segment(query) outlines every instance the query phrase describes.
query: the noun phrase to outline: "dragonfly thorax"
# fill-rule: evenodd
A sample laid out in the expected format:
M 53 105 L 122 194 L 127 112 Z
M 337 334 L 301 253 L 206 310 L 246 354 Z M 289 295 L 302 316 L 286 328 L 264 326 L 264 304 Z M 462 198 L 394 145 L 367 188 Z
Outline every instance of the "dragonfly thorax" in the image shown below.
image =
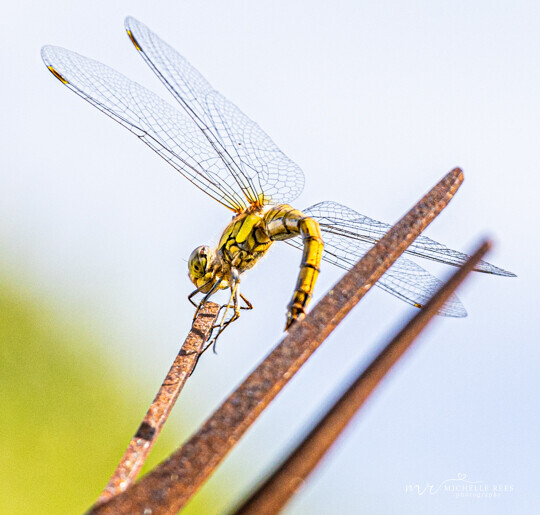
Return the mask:
M 265 212 L 261 209 L 257 210 L 248 210 L 235 216 L 222 233 L 216 253 L 224 271 L 229 268 L 236 269 L 240 274 L 249 269 L 264 255 L 271 245 L 272 241 L 268 235 L 265 216 Z

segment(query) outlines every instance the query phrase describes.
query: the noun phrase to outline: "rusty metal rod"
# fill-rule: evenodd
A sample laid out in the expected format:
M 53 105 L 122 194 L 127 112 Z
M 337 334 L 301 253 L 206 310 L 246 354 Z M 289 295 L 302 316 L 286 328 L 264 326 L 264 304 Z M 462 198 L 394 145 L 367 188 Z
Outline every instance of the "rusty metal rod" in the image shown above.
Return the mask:
M 268 515 L 278 513 L 304 483 L 304 481 L 313 470 L 386 374 L 400 358 L 459 285 L 471 271 L 492 245 L 486 240 L 461 268 L 457 270 L 430 300 L 422 310 L 417 313 L 378 355 L 364 371 L 360 373 L 351 385 L 320 420 L 309 434 L 266 481 L 238 508 L 233 513 L 237 515 Z
M 185 383 L 195 366 L 200 352 L 210 334 L 219 312 L 219 305 L 209 302 L 203 306 L 194 320 L 190 331 L 178 354 L 136 433 L 131 441 L 115 471 L 97 502 L 102 503 L 125 490 L 134 482 L 145 462 L 148 455 L 159 435 Z
M 126 491 L 104 504 L 92 508 L 91 513 L 108 514 L 135 513 L 177 513 L 206 480 L 253 422 L 295 373 L 364 295 L 422 231 L 447 205 L 463 181 L 462 171 L 457 168 L 450 172 L 429 192 L 337 283 L 303 320 L 293 325 L 286 336 L 247 379 L 229 397 L 188 441 L 165 461 Z

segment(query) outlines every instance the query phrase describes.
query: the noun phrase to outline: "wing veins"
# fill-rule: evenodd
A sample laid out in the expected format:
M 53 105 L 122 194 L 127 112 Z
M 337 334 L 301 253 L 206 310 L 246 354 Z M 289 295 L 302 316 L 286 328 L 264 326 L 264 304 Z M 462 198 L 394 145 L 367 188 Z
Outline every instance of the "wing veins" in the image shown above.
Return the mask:
M 134 134 L 146 144 L 163 159 L 202 191 L 206 193 L 219 203 L 230 209 L 231 207 L 223 203 L 220 197 L 225 198 L 232 206 L 237 203 L 222 190 L 220 185 L 216 185 L 215 181 L 212 181 L 171 149 L 167 147 L 165 143 L 161 141 L 143 128 L 134 125 L 128 120 L 112 110 L 108 107 L 94 98 L 89 96 L 70 82 L 67 86 L 75 92 L 79 96 L 85 100 Z M 197 184 L 199 180 L 185 174 L 181 169 L 177 168 L 172 160 L 164 155 L 162 151 L 168 152 L 196 175 L 205 179 L 205 183 L 211 187 L 212 194 L 201 185 Z M 148 143 L 145 138 L 155 142 L 155 145 Z M 236 210 L 240 211 L 242 208 L 236 205 Z M 135 130 L 141 133 L 139 135 Z M 117 96 L 114 97 L 120 100 Z
M 145 61 L 156 75 L 180 104 L 188 115 L 194 122 L 205 136 L 229 171 L 246 198 L 252 204 L 259 202 L 257 196 L 254 192 L 250 197 L 248 188 L 242 182 L 241 177 L 249 183 L 252 192 L 255 191 L 254 185 L 249 177 L 245 175 L 241 168 L 229 153 L 222 139 L 212 129 L 210 125 L 203 121 L 190 105 L 173 86 L 167 78 L 154 63 L 147 54 L 143 46 L 140 46 L 140 51 Z M 200 102 L 196 93 L 189 81 L 185 81 L 189 91 L 204 111 L 204 107 Z M 162 55 L 161 50 L 153 43 L 154 51 Z M 230 160 L 225 159 L 226 155 Z M 221 151 L 217 148 L 221 146 Z
M 182 107 L 184 111 L 204 133 L 205 137 L 214 142 L 213 148 L 228 170 L 230 182 L 236 184 L 242 194 L 251 204 L 290 203 L 303 190 L 304 178 L 301 169 L 284 154 L 264 131 L 235 105 L 214 89 L 206 79 L 180 54 L 147 27 L 133 18 L 128 16 L 125 21 L 126 29 L 131 40 L 145 61 Z M 254 152 L 246 153 L 246 149 L 262 149 L 259 153 Z
M 205 170 L 198 169 L 201 165 L 197 158 L 182 148 L 187 157 L 183 157 L 167 142 L 175 139 L 166 129 L 169 123 L 174 123 L 174 131 L 185 135 L 188 143 L 208 154 L 211 148 L 215 156 L 201 159 L 206 162 L 220 158 L 212 146 L 202 149 L 201 142 L 206 140 L 206 145 L 211 144 L 204 138 L 199 142 L 192 131 L 201 132 L 192 119 L 173 108 L 152 92 L 142 86 L 103 64 L 58 47 L 44 47 L 43 56 L 45 63 L 66 80 L 65 85 L 74 92 L 134 134 L 190 181 L 203 191 L 226 207 L 236 212 L 243 210 L 245 205 L 236 191 L 225 181 L 215 182 L 216 174 L 210 167 Z M 131 104 L 139 106 L 136 111 L 132 109 Z M 72 73 L 78 74 L 78 78 L 72 79 Z M 156 132 L 155 127 L 159 127 L 162 134 Z M 56 60 L 61 64 L 59 70 L 57 65 Z M 143 102 L 152 102 L 146 106 Z M 79 81 L 83 87 L 77 86 Z M 190 163 L 188 159 L 196 164 Z

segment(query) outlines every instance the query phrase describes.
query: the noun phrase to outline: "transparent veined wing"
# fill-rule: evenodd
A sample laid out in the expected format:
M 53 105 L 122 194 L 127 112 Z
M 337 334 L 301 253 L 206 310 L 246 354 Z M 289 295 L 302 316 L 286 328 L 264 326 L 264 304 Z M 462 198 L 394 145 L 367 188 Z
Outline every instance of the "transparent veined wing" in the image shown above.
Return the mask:
M 429 299 L 439 288 L 443 283 L 424 269 L 409 259 L 401 256 L 379 280 L 375 285 L 381 288 L 411 305 L 418 307 L 424 306 Z M 373 245 L 360 240 L 349 240 L 348 236 L 340 235 L 333 232 L 328 233 L 321 227 L 324 244 L 323 259 L 345 270 L 352 268 L 356 263 Z M 454 317 L 464 317 L 468 314 L 457 296 L 453 295 L 437 314 Z M 302 248 L 300 239 L 295 239 L 285 241 L 298 249 Z
M 125 19 L 125 26 L 131 40 L 146 62 L 170 91 L 186 112 L 194 121 L 230 170 L 230 174 L 226 179 L 237 183 L 250 203 L 274 204 L 279 203 L 290 203 L 300 195 L 304 185 L 304 175 L 301 169 L 280 150 L 269 136 L 234 104 L 213 88 L 208 82 L 186 59 L 143 24 L 131 17 Z
M 391 225 L 377 221 L 359 213 L 348 207 L 332 201 L 326 201 L 314 205 L 303 211 L 307 216 L 313 217 L 319 221 L 322 230 L 328 233 L 334 232 L 344 238 L 374 244 L 390 229 Z M 454 266 L 461 266 L 470 258 L 467 254 L 451 249 L 440 243 L 421 234 L 408 248 L 405 253 L 412 255 Z M 480 261 L 474 271 L 515 278 L 515 274 L 484 261 Z
M 219 202 L 235 212 L 243 211 L 248 205 L 242 191 L 231 177 L 231 172 L 215 149 L 191 118 L 181 111 L 171 106 L 157 95 L 113 69 L 101 63 L 60 47 L 44 46 L 41 52 L 43 60 L 53 75 L 73 91 L 135 134 L 196 186 Z
M 319 222 L 324 242 L 323 259 L 343 269 L 349 270 L 392 226 L 372 219 L 336 202 L 321 202 L 302 211 Z M 379 287 L 412 305 L 423 306 L 436 291 L 442 286 L 442 282 L 411 260 L 402 255 L 377 283 Z M 425 236 L 419 236 L 406 252 L 413 255 L 456 266 L 460 265 L 468 259 L 466 254 L 453 250 Z M 442 315 L 456 317 L 466 317 L 466 310 L 454 294 L 438 313 Z M 508 276 L 515 275 L 482 260 L 477 267 L 477 271 Z M 299 249 L 301 243 L 296 239 L 286 241 Z

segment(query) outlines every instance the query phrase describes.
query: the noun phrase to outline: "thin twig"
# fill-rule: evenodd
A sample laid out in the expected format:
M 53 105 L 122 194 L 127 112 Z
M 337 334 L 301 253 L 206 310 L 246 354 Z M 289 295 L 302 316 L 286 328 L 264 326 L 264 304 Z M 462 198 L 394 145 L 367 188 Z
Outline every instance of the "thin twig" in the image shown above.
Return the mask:
M 431 221 L 444 209 L 463 181 L 461 169 L 455 169 L 450 172 L 369 251 L 335 286 L 313 309 L 302 321 L 293 325 L 288 334 L 257 368 L 185 444 L 167 459 L 129 489 L 106 503 L 93 509 L 91 513 L 110 514 L 133 513 L 177 513 L 205 481 L 263 410 L 309 357 L 362 297 Z
M 418 312 L 378 355 L 364 372 L 360 373 L 351 385 L 327 412 L 303 441 L 287 458 L 279 467 L 239 508 L 234 511 L 234 515 L 262 515 L 278 513 L 300 487 L 369 396 L 391 368 L 395 364 L 468 274 L 475 266 L 491 246 L 486 240 L 460 269 L 455 272 L 452 276 L 430 300 L 422 310 Z
M 195 367 L 200 352 L 210 334 L 219 312 L 219 306 L 209 301 L 201 308 L 193 322 L 192 327 L 158 392 L 114 473 L 98 500 L 98 503 L 102 503 L 122 492 L 131 485 L 138 475 L 147 457 L 163 427 L 187 379 Z

